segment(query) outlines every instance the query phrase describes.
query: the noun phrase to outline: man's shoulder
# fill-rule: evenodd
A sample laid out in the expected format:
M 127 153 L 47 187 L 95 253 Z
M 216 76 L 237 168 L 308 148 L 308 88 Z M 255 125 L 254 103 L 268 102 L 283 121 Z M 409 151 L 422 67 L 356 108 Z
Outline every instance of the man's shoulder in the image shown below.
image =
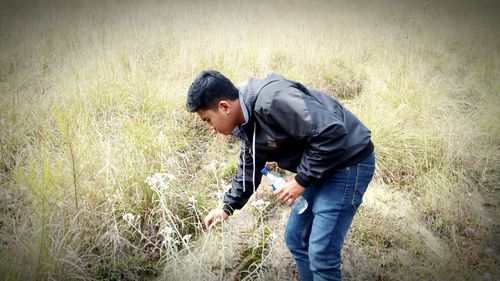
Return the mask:
M 266 78 L 259 80 L 255 85 L 254 89 L 258 95 L 256 104 L 256 108 L 261 108 L 268 109 L 275 103 L 272 101 L 281 100 L 286 100 L 288 95 L 292 91 L 296 91 L 301 92 L 294 85 L 292 81 L 286 79 L 278 73 L 270 73 Z
M 264 78 L 260 78 L 262 79 L 256 78 L 250 79 L 252 83 L 254 90 L 258 91 L 262 89 L 268 85 L 273 82 L 280 81 L 286 81 L 286 79 L 281 75 L 277 73 L 273 72 L 271 73 L 270 73 Z

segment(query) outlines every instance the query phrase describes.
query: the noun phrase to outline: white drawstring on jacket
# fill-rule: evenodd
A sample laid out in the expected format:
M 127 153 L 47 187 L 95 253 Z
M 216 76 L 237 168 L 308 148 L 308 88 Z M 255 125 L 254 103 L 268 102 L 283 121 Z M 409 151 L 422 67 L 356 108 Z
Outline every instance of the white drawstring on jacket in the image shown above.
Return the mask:
M 256 124 L 254 121 L 254 127 L 252 141 L 252 151 L 251 151 L 253 163 L 253 172 L 252 177 L 253 189 L 254 194 L 256 190 L 255 181 L 256 164 L 255 155 L 255 142 L 256 128 Z M 243 192 L 247 191 L 246 190 L 246 183 L 245 185 L 246 179 L 245 173 L 246 169 L 246 166 L 245 155 L 243 155 Z M 243 146 L 243 151 L 246 152 L 245 140 L 242 140 Z

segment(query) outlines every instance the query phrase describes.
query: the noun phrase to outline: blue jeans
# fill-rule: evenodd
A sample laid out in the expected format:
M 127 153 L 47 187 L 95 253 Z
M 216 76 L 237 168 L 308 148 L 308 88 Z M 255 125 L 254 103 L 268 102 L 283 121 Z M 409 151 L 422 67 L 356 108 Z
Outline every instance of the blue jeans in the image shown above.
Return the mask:
M 322 182 L 318 184 L 309 186 L 301 195 L 308 201 L 309 206 L 305 212 L 299 215 L 293 211 L 290 215 L 285 232 L 285 241 L 296 262 L 302 281 L 341 280 L 341 252 L 345 236 L 352 222 L 354 216 L 362 201 L 363 196 L 373 176 L 375 167 L 375 156 L 373 152 L 372 154 L 359 163 L 355 165 L 337 170 Z

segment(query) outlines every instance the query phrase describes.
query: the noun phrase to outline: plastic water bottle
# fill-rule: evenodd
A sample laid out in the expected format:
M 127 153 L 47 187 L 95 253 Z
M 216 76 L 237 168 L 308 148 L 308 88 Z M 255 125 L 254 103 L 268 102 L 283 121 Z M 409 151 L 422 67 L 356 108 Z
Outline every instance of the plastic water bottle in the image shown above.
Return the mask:
M 273 191 L 281 188 L 286 184 L 286 180 L 278 173 L 271 171 L 266 165 L 261 171 L 262 174 L 265 175 L 268 182 L 271 187 L 272 187 Z M 291 208 L 299 214 L 301 214 L 306 210 L 308 206 L 308 202 L 300 195 L 295 200 L 291 207 Z

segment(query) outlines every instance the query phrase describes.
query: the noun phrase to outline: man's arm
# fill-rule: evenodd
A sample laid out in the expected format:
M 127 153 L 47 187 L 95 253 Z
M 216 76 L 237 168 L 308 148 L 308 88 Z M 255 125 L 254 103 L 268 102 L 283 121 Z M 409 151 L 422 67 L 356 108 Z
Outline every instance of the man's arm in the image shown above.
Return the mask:
M 340 157 L 345 151 L 345 142 L 347 138 L 347 132 L 343 122 L 343 113 L 341 107 L 336 111 L 329 110 L 312 97 L 303 93 L 299 90 L 294 88 L 286 88 L 288 89 L 272 94 L 274 95 L 269 109 L 266 114 L 272 121 L 293 137 L 303 140 L 307 144 L 295 177 L 296 182 L 304 187 L 308 187 L 311 183 L 319 181 L 327 172 L 339 164 Z

